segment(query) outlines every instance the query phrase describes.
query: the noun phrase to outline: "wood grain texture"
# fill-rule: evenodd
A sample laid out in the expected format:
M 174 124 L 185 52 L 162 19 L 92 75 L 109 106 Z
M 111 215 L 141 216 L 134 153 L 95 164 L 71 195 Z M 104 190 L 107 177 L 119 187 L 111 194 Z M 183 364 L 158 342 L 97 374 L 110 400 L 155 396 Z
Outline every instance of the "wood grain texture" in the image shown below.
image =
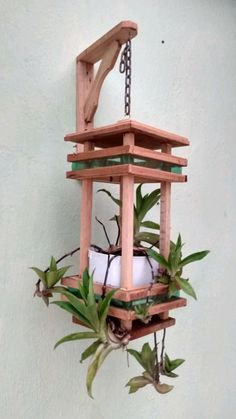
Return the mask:
M 96 159 L 129 154 L 136 157 L 146 158 L 158 161 L 172 164 L 178 166 L 187 166 L 187 159 L 161 152 L 157 151 L 149 150 L 141 147 L 129 145 L 120 146 L 102 149 L 92 151 L 88 152 L 75 153 L 67 155 L 67 161 L 70 162 L 80 161 L 87 160 Z
M 85 102 L 87 96 L 91 85 L 93 81 L 93 65 L 87 63 L 81 62 L 77 62 L 76 65 L 76 128 L 77 132 L 82 132 L 90 128 L 91 129 L 93 125 L 92 122 L 87 123 L 85 120 L 84 110 Z M 83 144 L 77 144 L 77 152 L 83 152 L 84 148 Z
M 77 60 L 84 61 L 88 63 L 92 63 L 93 64 L 102 59 L 103 56 L 109 46 L 113 41 L 117 41 L 120 46 L 137 35 L 137 24 L 131 21 L 122 21 L 108 32 L 91 45 L 80 54 L 77 58 Z
M 158 304 L 156 304 L 150 307 L 149 311 L 150 315 L 154 315 L 168 312 L 168 311 L 179 308 L 184 307 L 187 305 L 187 300 L 184 298 L 177 298 L 179 299 Z M 136 320 L 136 314 L 134 310 L 129 310 L 121 308 L 111 306 L 109 309 L 109 315 L 124 320 L 132 321 Z
M 149 149 L 160 149 L 164 143 L 168 143 L 173 147 L 188 146 L 189 142 L 187 138 L 173 133 L 171 133 L 137 121 L 128 119 L 130 120 L 125 120 L 119 121 L 113 124 L 101 127 L 90 129 L 88 131 L 69 134 L 65 136 L 65 141 L 69 141 L 77 143 L 82 143 L 89 140 L 94 142 L 96 147 L 104 148 L 123 145 L 123 134 L 126 133 L 131 132 L 135 133 L 135 145 Z
M 141 321 L 134 321 L 134 322 L 127 320 L 121 320 L 121 324 L 125 329 L 129 331 L 131 341 L 161 330 L 165 329 L 174 325 L 175 325 L 175 319 L 170 317 L 167 319 L 163 320 L 157 315 L 158 316 L 154 316 L 152 320 L 148 325 L 144 325 Z M 73 316 L 72 318 L 73 322 L 82 326 L 84 326 L 84 324 Z
M 122 232 L 121 243 L 122 250 L 121 259 L 121 287 L 127 289 L 132 289 L 133 265 L 133 223 L 134 211 L 133 207 L 134 203 L 134 181 L 133 176 L 124 176 L 121 178 L 122 190 L 122 205 L 121 228 Z
M 145 325 L 141 322 L 134 322 L 132 326 L 132 330 L 130 332 L 131 339 L 129 340 L 134 340 L 150 334 L 167 328 L 172 326 L 175 325 L 175 319 L 173 318 L 169 318 L 165 320 L 160 319 L 158 315 L 152 319 L 152 321 L 147 325 Z
M 91 85 L 87 98 L 85 102 L 84 113 L 84 117 L 86 122 L 92 121 L 95 113 L 97 109 L 101 88 L 105 78 L 108 74 L 113 68 L 116 62 L 121 46 L 117 41 L 113 41 L 107 48 L 102 58 L 100 65 L 93 82 Z
M 67 178 L 80 180 L 85 179 L 92 179 L 95 181 L 108 181 L 112 183 L 113 177 L 120 177 L 128 175 L 132 175 L 136 177 L 135 181 L 149 182 L 150 181 L 160 182 L 164 181 L 169 182 L 186 182 L 187 178 L 185 175 L 177 174 L 160 170 L 137 166 L 129 164 L 125 164 L 123 165 L 117 165 L 110 167 L 103 167 L 70 171 L 67 172 Z
M 165 181 L 161 183 L 161 187 L 160 210 L 160 254 L 168 259 L 170 247 L 170 227 L 171 195 L 171 183 Z M 171 145 L 162 145 L 163 152 L 171 154 Z

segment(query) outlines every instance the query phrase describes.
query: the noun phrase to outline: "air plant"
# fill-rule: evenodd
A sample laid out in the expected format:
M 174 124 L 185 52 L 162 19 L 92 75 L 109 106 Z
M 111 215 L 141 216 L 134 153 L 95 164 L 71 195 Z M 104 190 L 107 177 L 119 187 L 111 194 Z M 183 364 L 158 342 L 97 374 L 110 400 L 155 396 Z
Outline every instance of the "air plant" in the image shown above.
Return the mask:
M 32 267 L 29 269 L 32 269 L 37 275 L 39 279 L 39 280 L 36 284 L 36 290 L 34 295 L 36 295 L 42 298 L 47 306 L 49 305 L 49 297 L 52 297 L 52 293 L 55 292 L 59 292 L 64 289 L 62 288 L 64 287 L 55 287 L 55 286 L 61 279 L 65 274 L 70 267 L 71 266 L 60 267 L 62 268 L 57 268 L 57 263 L 54 257 L 52 255 L 51 259 L 49 268 L 48 268 L 44 271 L 36 267 Z M 43 285 L 43 289 L 41 291 L 40 286 L 40 281 Z
M 146 386 L 150 384 L 154 387 L 157 392 L 163 394 L 170 392 L 173 388 L 173 386 L 168 384 L 162 383 L 160 381 L 160 375 L 175 376 L 168 374 L 171 372 L 183 363 L 185 361 L 182 359 L 178 359 L 171 362 L 166 354 L 165 361 L 165 369 L 161 368 L 161 363 L 159 363 L 156 354 L 156 347 L 152 350 L 149 343 L 145 343 L 142 348 L 141 353 L 133 349 L 127 349 L 128 353 L 132 355 L 144 369 L 142 375 L 134 377 L 125 385 L 129 388 L 129 393 L 133 393 Z
M 182 277 L 183 267 L 189 264 L 202 259 L 210 252 L 207 250 L 202 251 L 191 254 L 183 259 L 182 256 L 182 249 L 183 245 L 180 233 L 179 235 L 176 244 L 172 244 L 169 255 L 168 260 L 154 250 L 152 249 L 147 250 L 147 254 L 162 266 L 164 270 L 163 274 L 157 277 L 157 281 L 162 283 L 168 285 L 168 296 L 170 297 L 174 295 L 180 288 L 187 294 L 191 296 L 195 299 L 197 299 L 196 293 L 193 288 L 188 279 Z
M 100 367 L 109 353 L 120 348 L 126 347 L 130 338 L 129 334 L 125 331 L 120 335 L 114 329 L 112 324 L 107 321 L 108 310 L 113 296 L 117 290 L 113 290 L 107 293 L 106 296 L 97 303 L 95 298 L 93 286 L 93 275 L 90 275 L 86 269 L 83 274 L 83 282 L 79 286 L 79 290 L 81 297 L 81 299 L 77 297 L 67 290 L 62 290 L 61 294 L 66 297 L 67 301 L 55 301 L 51 303 L 54 304 L 65 310 L 71 314 L 85 326 L 91 330 L 89 331 L 75 333 L 65 336 L 56 343 L 55 348 L 66 342 L 84 339 L 92 339 L 95 341 L 81 354 L 81 362 L 91 357 L 91 360 L 88 368 L 86 381 L 87 391 L 90 397 L 92 398 L 92 383 Z
M 149 313 L 149 310 L 152 304 L 153 303 L 147 303 L 143 304 L 139 304 L 134 307 L 135 314 L 137 319 L 141 320 L 144 324 L 148 324 L 151 321 L 152 317 Z
M 159 203 L 160 197 L 160 189 L 156 189 L 150 193 L 142 195 L 142 183 L 136 188 L 136 202 L 134 206 L 134 247 L 141 247 L 141 242 L 145 242 L 152 245 L 158 246 L 159 242 L 159 234 L 147 231 L 141 231 L 142 226 L 143 227 L 156 230 L 160 230 L 160 225 L 152 221 L 144 220 L 149 210 Z M 108 190 L 104 189 L 99 189 L 98 192 L 103 192 L 107 194 L 112 200 L 115 203 L 120 207 L 122 206 L 122 201 L 119 199 L 114 197 Z M 120 223 L 120 216 L 116 215 L 110 219 Z

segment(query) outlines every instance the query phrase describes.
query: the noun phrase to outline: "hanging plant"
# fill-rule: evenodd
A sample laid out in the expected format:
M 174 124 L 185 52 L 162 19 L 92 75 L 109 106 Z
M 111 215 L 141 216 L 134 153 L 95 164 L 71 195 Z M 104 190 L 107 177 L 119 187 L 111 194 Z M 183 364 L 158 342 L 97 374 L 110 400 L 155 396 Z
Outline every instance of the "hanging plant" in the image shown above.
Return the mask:
M 168 293 L 169 297 L 173 296 L 180 289 L 184 292 L 189 295 L 195 299 L 197 299 L 196 293 L 193 288 L 188 279 L 182 277 L 183 271 L 183 267 L 189 264 L 202 259 L 207 256 L 210 251 L 206 250 L 194 253 L 182 259 L 182 248 L 184 244 L 182 242 L 181 235 L 179 234 L 176 244 L 172 244 L 169 255 L 168 259 L 166 259 L 161 255 L 152 249 L 147 250 L 148 255 L 161 265 L 164 269 L 164 273 L 156 278 L 158 282 L 168 285 Z

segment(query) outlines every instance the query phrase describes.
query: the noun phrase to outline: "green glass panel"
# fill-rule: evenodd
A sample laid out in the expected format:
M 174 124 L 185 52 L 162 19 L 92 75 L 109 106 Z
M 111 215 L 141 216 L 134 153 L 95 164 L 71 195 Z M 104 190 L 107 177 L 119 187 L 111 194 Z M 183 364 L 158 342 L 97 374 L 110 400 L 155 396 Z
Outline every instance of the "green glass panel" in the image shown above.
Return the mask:
M 128 154 L 117 156 L 114 157 L 102 158 L 90 160 L 75 162 L 72 163 L 72 170 L 80 170 L 88 168 L 109 167 L 117 165 L 126 164 L 131 164 L 143 167 L 151 168 L 165 171 L 175 173 L 182 174 L 182 167 L 158 161 L 153 159 L 145 158 L 141 158 Z

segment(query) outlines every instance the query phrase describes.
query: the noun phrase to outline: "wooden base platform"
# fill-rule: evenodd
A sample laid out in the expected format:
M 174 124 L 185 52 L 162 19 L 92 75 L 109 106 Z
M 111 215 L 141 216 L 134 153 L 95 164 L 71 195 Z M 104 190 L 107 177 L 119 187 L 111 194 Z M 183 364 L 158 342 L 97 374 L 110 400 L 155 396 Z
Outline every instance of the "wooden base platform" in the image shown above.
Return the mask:
M 134 340 L 155 332 L 165 329 L 174 325 L 175 325 L 175 319 L 170 317 L 164 320 L 162 319 L 157 315 L 152 317 L 152 319 L 149 324 L 145 325 L 144 323 L 139 320 L 137 320 L 132 323 L 132 329 L 128 331 L 131 337 L 130 340 Z M 83 325 L 80 321 L 73 317 L 73 323 Z
M 131 164 L 123 164 L 119 165 L 111 166 L 85 169 L 70 171 L 67 172 L 67 178 L 79 180 L 90 179 L 94 181 L 100 182 L 119 183 L 122 176 L 126 176 L 128 175 L 133 177 L 135 183 L 147 183 L 152 182 L 156 183 L 163 182 L 187 182 L 187 176 L 185 175 L 173 173 L 156 169 L 138 166 Z

